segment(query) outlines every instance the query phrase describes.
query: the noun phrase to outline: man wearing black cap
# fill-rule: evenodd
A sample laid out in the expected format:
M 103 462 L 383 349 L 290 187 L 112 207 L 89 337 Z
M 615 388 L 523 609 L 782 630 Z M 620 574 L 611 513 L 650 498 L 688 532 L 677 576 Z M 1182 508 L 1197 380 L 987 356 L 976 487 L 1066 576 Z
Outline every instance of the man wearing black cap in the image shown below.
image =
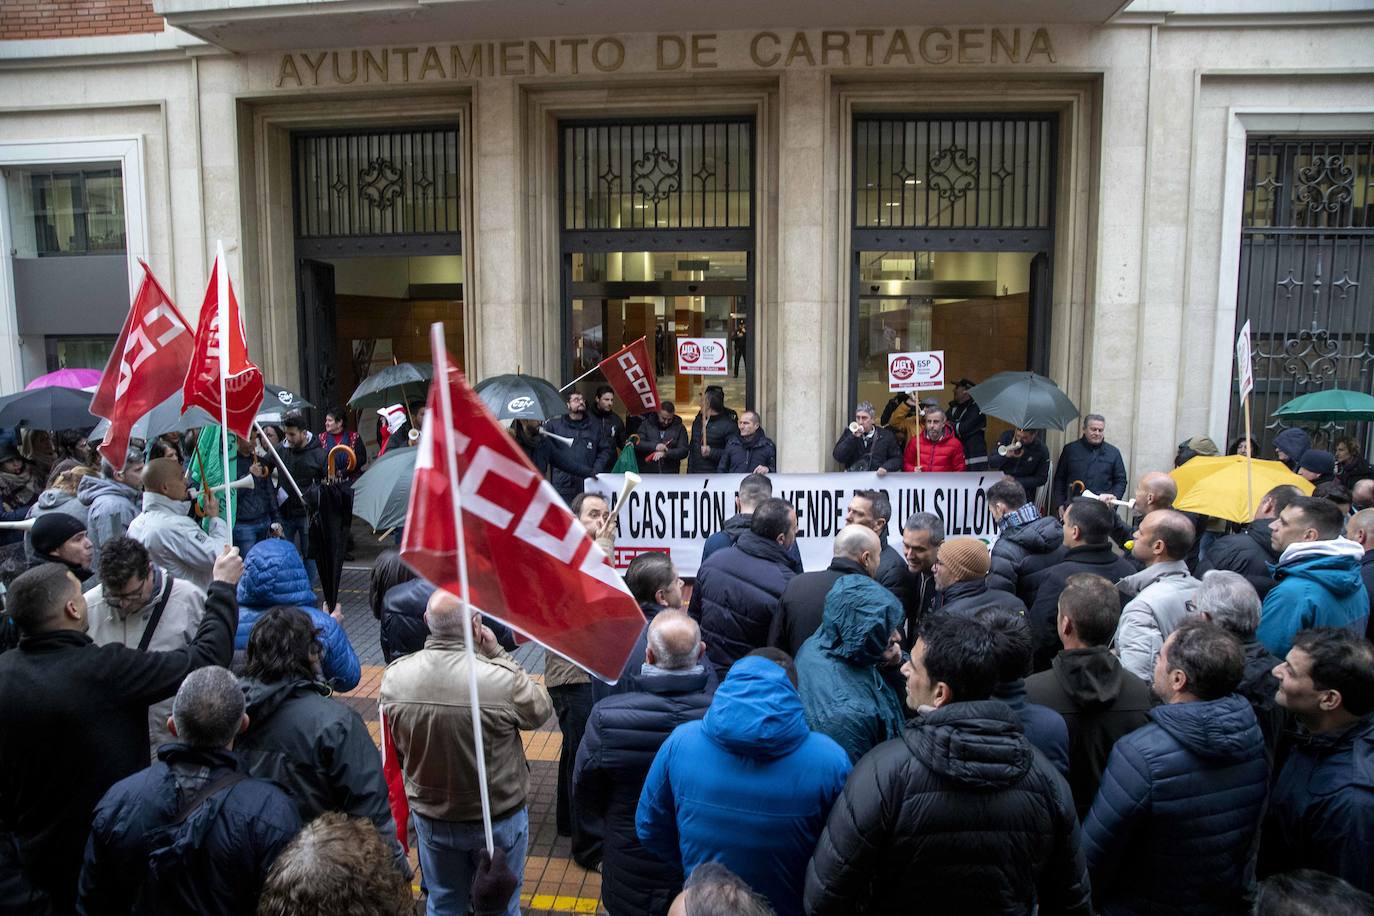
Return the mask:
M 1323 450 L 1309 449 L 1303 453 L 1302 457 L 1299 461 L 1297 472 L 1303 478 L 1312 482 L 1314 487 L 1334 480 L 1335 460 L 1333 454 Z
M 985 470 L 988 465 L 986 438 L 986 419 L 978 405 L 972 399 L 968 391 L 976 384 L 965 376 L 955 383 L 954 398 L 949 404 L 946 418 L 963 446 L 967 470 Z
M 87 535 L 86 523 L 75 517 L 62 512 L 54 512 L 37 517 L 31 530 L 34 558 L 31 567 L 49 563 L 58 563 L 67 567 L 83 585 L 92 575 L 90 568 L 92 553 L 92 545 Z

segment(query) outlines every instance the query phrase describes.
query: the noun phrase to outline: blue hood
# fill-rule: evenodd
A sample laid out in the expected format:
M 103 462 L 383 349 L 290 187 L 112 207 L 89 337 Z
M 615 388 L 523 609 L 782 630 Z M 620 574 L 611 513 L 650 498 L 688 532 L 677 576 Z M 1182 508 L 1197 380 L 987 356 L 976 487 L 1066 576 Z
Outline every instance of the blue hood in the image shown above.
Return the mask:
M 1349 597 L 1361 587 L 1360 559 L 1351 556 L 1333 555 L 1315 555 L 1310 558 L 1300 558 L 1271 567 L 1278 582 L 1290 577 L 1311 581 L 1320 586 L 1337 598 Z
M 241 609 L 265 610 L 278 605 L 316 607 L 318 602 L 297 549 L 290 541 L 270 537 L 254 546 L 245 560 L 244 573 L 237 586 L 237 598 Z
M 727 751 L 747 757 L 769 759 L 786 755 L 803 743 L 810 733 L 799 694 L 780 665 L 761 657 L 754 656 L 741 659 L 734 664 L 718 689 L 703 722 L 703 732 L 712 741 Z
M 837 580 L 826 597 L 821 626 L 813 637 L 818 647 L 828 654 L 846 659 L 858 665 L 874 665 L 882 658 L 890 634 L 899 627 L 904 617 L 903 608 L 890 591 L 865 575 L 844 575 Z
M 1277 434 L 1274 440 L 1275 448 L 1283 451 L 1292 462 L 1296 463 L 1300 461 L 1304 453 L 1311 448 L 1311 440 L 1306 432 L 1297 428 L 1288 428 Z
M 1156 723 L 1186 748 L 1201 757 L 1216 760 L 1238 760 L 1246 758 L 1262 739 L 1257 721 L 1248 700 L 1236 694 L 1231 694 L 1218 700 L 1177 703 L 1157 707 L 1149 713 Z

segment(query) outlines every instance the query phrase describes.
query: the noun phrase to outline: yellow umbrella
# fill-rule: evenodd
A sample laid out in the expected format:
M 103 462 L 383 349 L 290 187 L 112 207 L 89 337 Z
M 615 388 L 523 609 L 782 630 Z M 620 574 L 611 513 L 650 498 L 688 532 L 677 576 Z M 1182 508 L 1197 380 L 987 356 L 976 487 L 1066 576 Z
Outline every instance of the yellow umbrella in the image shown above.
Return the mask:
M 1241 455 L 1210 457 L 1196 457 L 1170 472 L 1180 491 L 1173 508 L 1242 523 L 1251 521 L 1258 505 L 1268 491 L 1279 485 L 1294 485 L 1307 495 L 1312 493 L 1315 485 L 1290 471 L 1281 462 L 1265 460 L 1251 460 L 1251 505 L 1247 506 L 1247 459 Z

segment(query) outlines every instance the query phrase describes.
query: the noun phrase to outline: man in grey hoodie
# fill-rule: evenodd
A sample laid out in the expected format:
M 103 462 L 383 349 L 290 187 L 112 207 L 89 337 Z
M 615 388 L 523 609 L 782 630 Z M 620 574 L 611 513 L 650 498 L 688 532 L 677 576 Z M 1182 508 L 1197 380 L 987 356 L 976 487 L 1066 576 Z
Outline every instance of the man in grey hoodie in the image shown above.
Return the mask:
M 1152 677 L 1157 656 L 1166 638 L 1189 613 L 1187 605 L 1201 582 L 1189 575 L 1186 559 L 1193 543 L 1194 529 L 1192 522 L 1183 514 L 1170 508 L 1149 512 L 1141 521 L 1135 533 L 1131 555 L 1145 566 L 1144 570 L 1117 581 L 1117 589 L 1128 601 L 1123 608 L 1114 643 L 1124 668 L 1149 683 Z
M 89 476 L 82 479 L 77 489 L 77 499 L 87 510 L 87 534 L 93 545 L 91 569 L 98 577 L 100 570 L 100 551 L 105 542 L 125 535 L 130 524 L 140 511 L 142 481 L 145 461 L 141 450 L 129 449 L 122 469 L 118 469 L 104 459 L 101 463 L 101 477 Z

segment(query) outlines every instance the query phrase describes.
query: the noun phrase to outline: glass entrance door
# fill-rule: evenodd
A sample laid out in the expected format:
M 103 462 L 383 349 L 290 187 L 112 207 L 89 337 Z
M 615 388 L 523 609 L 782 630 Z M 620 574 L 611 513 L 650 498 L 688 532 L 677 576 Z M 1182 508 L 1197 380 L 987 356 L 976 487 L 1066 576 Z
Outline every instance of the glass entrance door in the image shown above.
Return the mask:
M 661 398 L 671 401 L 688 426 L 698 411 L 701 392 L 706 385 L 717 384 L 724 388 L 726 404 L 739 411 L 750 405 L 753 362 L 748 254 L 744 252 L 609 252 L 571 254 L 571 285 L 565 345 L 571 379 L 592 371 L 603 358 L 642 337 L 645 341 Z M 677 343 L 679 338 L 705 338 L 721 340 L 728 357 L 722 375 L 680 375 L 677 371 Z M 577 385 L 589 398 L 604 379 L 597 371 Z M 625 405 L 617 404 L 616 410 L 623 413 Z

